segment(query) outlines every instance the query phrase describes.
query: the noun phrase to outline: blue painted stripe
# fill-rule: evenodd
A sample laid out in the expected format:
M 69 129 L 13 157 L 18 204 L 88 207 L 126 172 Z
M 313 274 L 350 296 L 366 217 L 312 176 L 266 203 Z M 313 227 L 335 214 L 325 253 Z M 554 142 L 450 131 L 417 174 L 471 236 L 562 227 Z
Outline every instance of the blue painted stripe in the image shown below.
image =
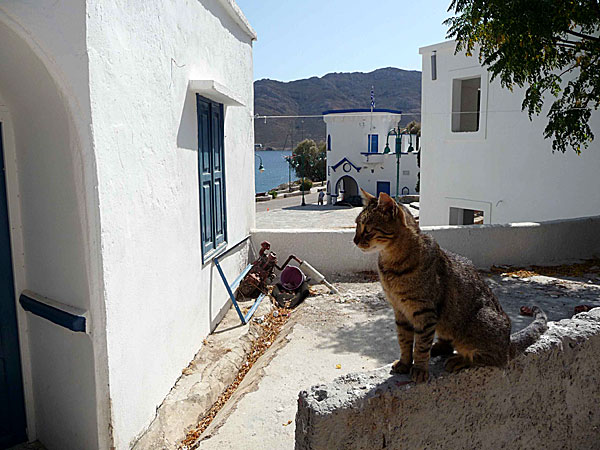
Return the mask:
M 370 113 L 372 109 L 364 108 L 357 108 L 355 109 L 348 109 L 330 110 L 322 111 L 322 115 L 334 114 L 355 113 L 359 112 Z M 402 111 L 398 110 L 382 108 L 374 108 L 372 112 L 383 112 L 395 114 L 402 114 Z
M 264 293 L 261 293 L 253 305 L 244 318 L 244 321 L 247 323 L 253 315 L 261 302 L 265 295 Z
M 20 294 L 19 301 L 23 309 L 63 327 L 75 332 L 86 332 L 86 318 L 82 316 L 76 315 L 59 309 L 44 303 L 38 301 L 24 294 Z

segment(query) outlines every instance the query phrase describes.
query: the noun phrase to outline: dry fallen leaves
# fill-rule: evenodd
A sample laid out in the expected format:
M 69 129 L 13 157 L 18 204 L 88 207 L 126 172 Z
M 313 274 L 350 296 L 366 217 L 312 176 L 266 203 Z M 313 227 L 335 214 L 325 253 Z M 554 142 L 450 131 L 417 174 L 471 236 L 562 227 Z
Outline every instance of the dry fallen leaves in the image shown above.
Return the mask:
M 204 416 L 200 420 L 197 426 L 188 432 L 185 438 L 178 447 L 180 449 L 192 450 L 198 448 L 199 442 L 199 438 L 235 391 L 253 365 L 258 359 L 272 344 L 284 325 L 290 317 L 290 311 L 282 308 L 277 308 L 272 311 L 279 311 L 275 318 L 272 312 L 266 315 L 264 320 L 260 325 L 260 335 L 253 343 L 246 360 L 242 365 L 234 381 L 225 390 Z
M 559 276 L 563 276 L 582 277 L 589 273 L 600 274 L 600 259 L 591 259 L 580 263 L 559 265 L 555 266 L 532 266 L 528 268 L 493 266 L 489 269 L 491 273 L 501 274 L 504 276 L 511 276 L 525 278 L 537 275 L 541 275 L 554 277 Z

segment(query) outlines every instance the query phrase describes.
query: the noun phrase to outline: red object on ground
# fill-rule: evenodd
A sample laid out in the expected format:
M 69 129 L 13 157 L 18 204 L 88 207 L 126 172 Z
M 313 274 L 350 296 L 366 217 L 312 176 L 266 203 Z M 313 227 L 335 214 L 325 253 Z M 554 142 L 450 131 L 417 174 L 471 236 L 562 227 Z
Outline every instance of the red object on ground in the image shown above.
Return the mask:
M 531 307 L 525 306 L 521 306 L 520 310 L 520 314 L 524 316 L 533 316 L 533 311 Z
M 305 279 L 303 272 L 297 267 L 293 266 L 286 266 L 280 275 L 280 279 L 281 283 L 285 289 L 294 291 L 294 290 L 298 289 Z
M 578 313 L 590 311 L 592 308 L 592 306 L 588 305 L 579 305 L 574 308 L 574 313 L 576 314 Z

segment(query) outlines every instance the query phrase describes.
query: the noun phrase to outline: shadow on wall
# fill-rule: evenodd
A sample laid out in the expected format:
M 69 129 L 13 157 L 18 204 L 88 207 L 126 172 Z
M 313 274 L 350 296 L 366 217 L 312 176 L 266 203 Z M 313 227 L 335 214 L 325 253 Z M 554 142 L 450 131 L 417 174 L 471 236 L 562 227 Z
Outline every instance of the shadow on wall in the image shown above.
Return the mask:
M 198 139 L 197 118 L 196 113 L 197 109 L 196 104 L 196 93 L 191 91 L 186 84 L 186 93 L 181 116 L 177 137 L 177 147 L 197 151 L 198 149 Z
M 226 13 L 220 1 L 216 0 L 198 0 L 199 3 L 209 12 L 220 21 L 221 26 L 228 30 L 236 39 L 242 42 L 250 42 L 251 38 L 247 34 L 243 32 L 239 25 L 234 21 L 228 13 Z

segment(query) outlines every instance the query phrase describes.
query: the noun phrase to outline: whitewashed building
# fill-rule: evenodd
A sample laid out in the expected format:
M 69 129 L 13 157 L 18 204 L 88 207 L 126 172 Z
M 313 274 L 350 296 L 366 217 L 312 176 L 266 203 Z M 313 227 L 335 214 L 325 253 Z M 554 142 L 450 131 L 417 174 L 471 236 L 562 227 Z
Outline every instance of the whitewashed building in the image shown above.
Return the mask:
M 455 41 L 449 41 L 419 49 L 422 56 L 422 153 L 420 223 L 426 225 L 471 224 L 483 215 L 483 223 L 505 223 L 573 218 L 597 215 L 600 210 L 600 121 L 597 114 L 592 115 L 591 125 L 596 134 L 596 140 L 578 156 L 574 151 L 552 153 L 551 141 L 542 138 L 547 119 L 544 113 L 530 121 L 527 113 L 520 110 L 525 90 L 516 88 L 512 92 L 501 87 L 499 80 L 491 81 L 489 71 L 480 65 L 477 55 L 469 57 L 462 52 L 455 55 Z
M 373 110 L 363 109 L 328 110 L 322 113 L 326 124 L 327 168 L 327 198 L 329 204 L 344 200 L 353 202 L 360 194 L 360 188 L 374 195 L 384 192 L 396 196 L 397 174 L 399 195 L 415 194 L 418 172 L 416 151 L 418 142 L 416 136 L 402 135 L 401 158 L 398 166 L 395 151 L 395 136 L 390 134 L 389 141 L 390 153 L 384 153 L 388 132 L 397 127 L 402 115 L 400 111 L 378 108 Z M 411 144 L 415 152 L 408 153 Z
M 119 2 L 99 0 L 3 0 L 0 4 L 0 148 L 2 152 L 0 179 L 0 449 L 28 439 L 38 439 L 49 449 L 127 449 L 153 420 L 155 411 L 228 306 L 228 298 L 210 258 L 244 240 L 254 223 L 254 185 L 252 51 L 254 32 L 233 0 Z M 241 244 L 221 260 L 227 276 L 236 276 L 246 262 L 247 247 Z

